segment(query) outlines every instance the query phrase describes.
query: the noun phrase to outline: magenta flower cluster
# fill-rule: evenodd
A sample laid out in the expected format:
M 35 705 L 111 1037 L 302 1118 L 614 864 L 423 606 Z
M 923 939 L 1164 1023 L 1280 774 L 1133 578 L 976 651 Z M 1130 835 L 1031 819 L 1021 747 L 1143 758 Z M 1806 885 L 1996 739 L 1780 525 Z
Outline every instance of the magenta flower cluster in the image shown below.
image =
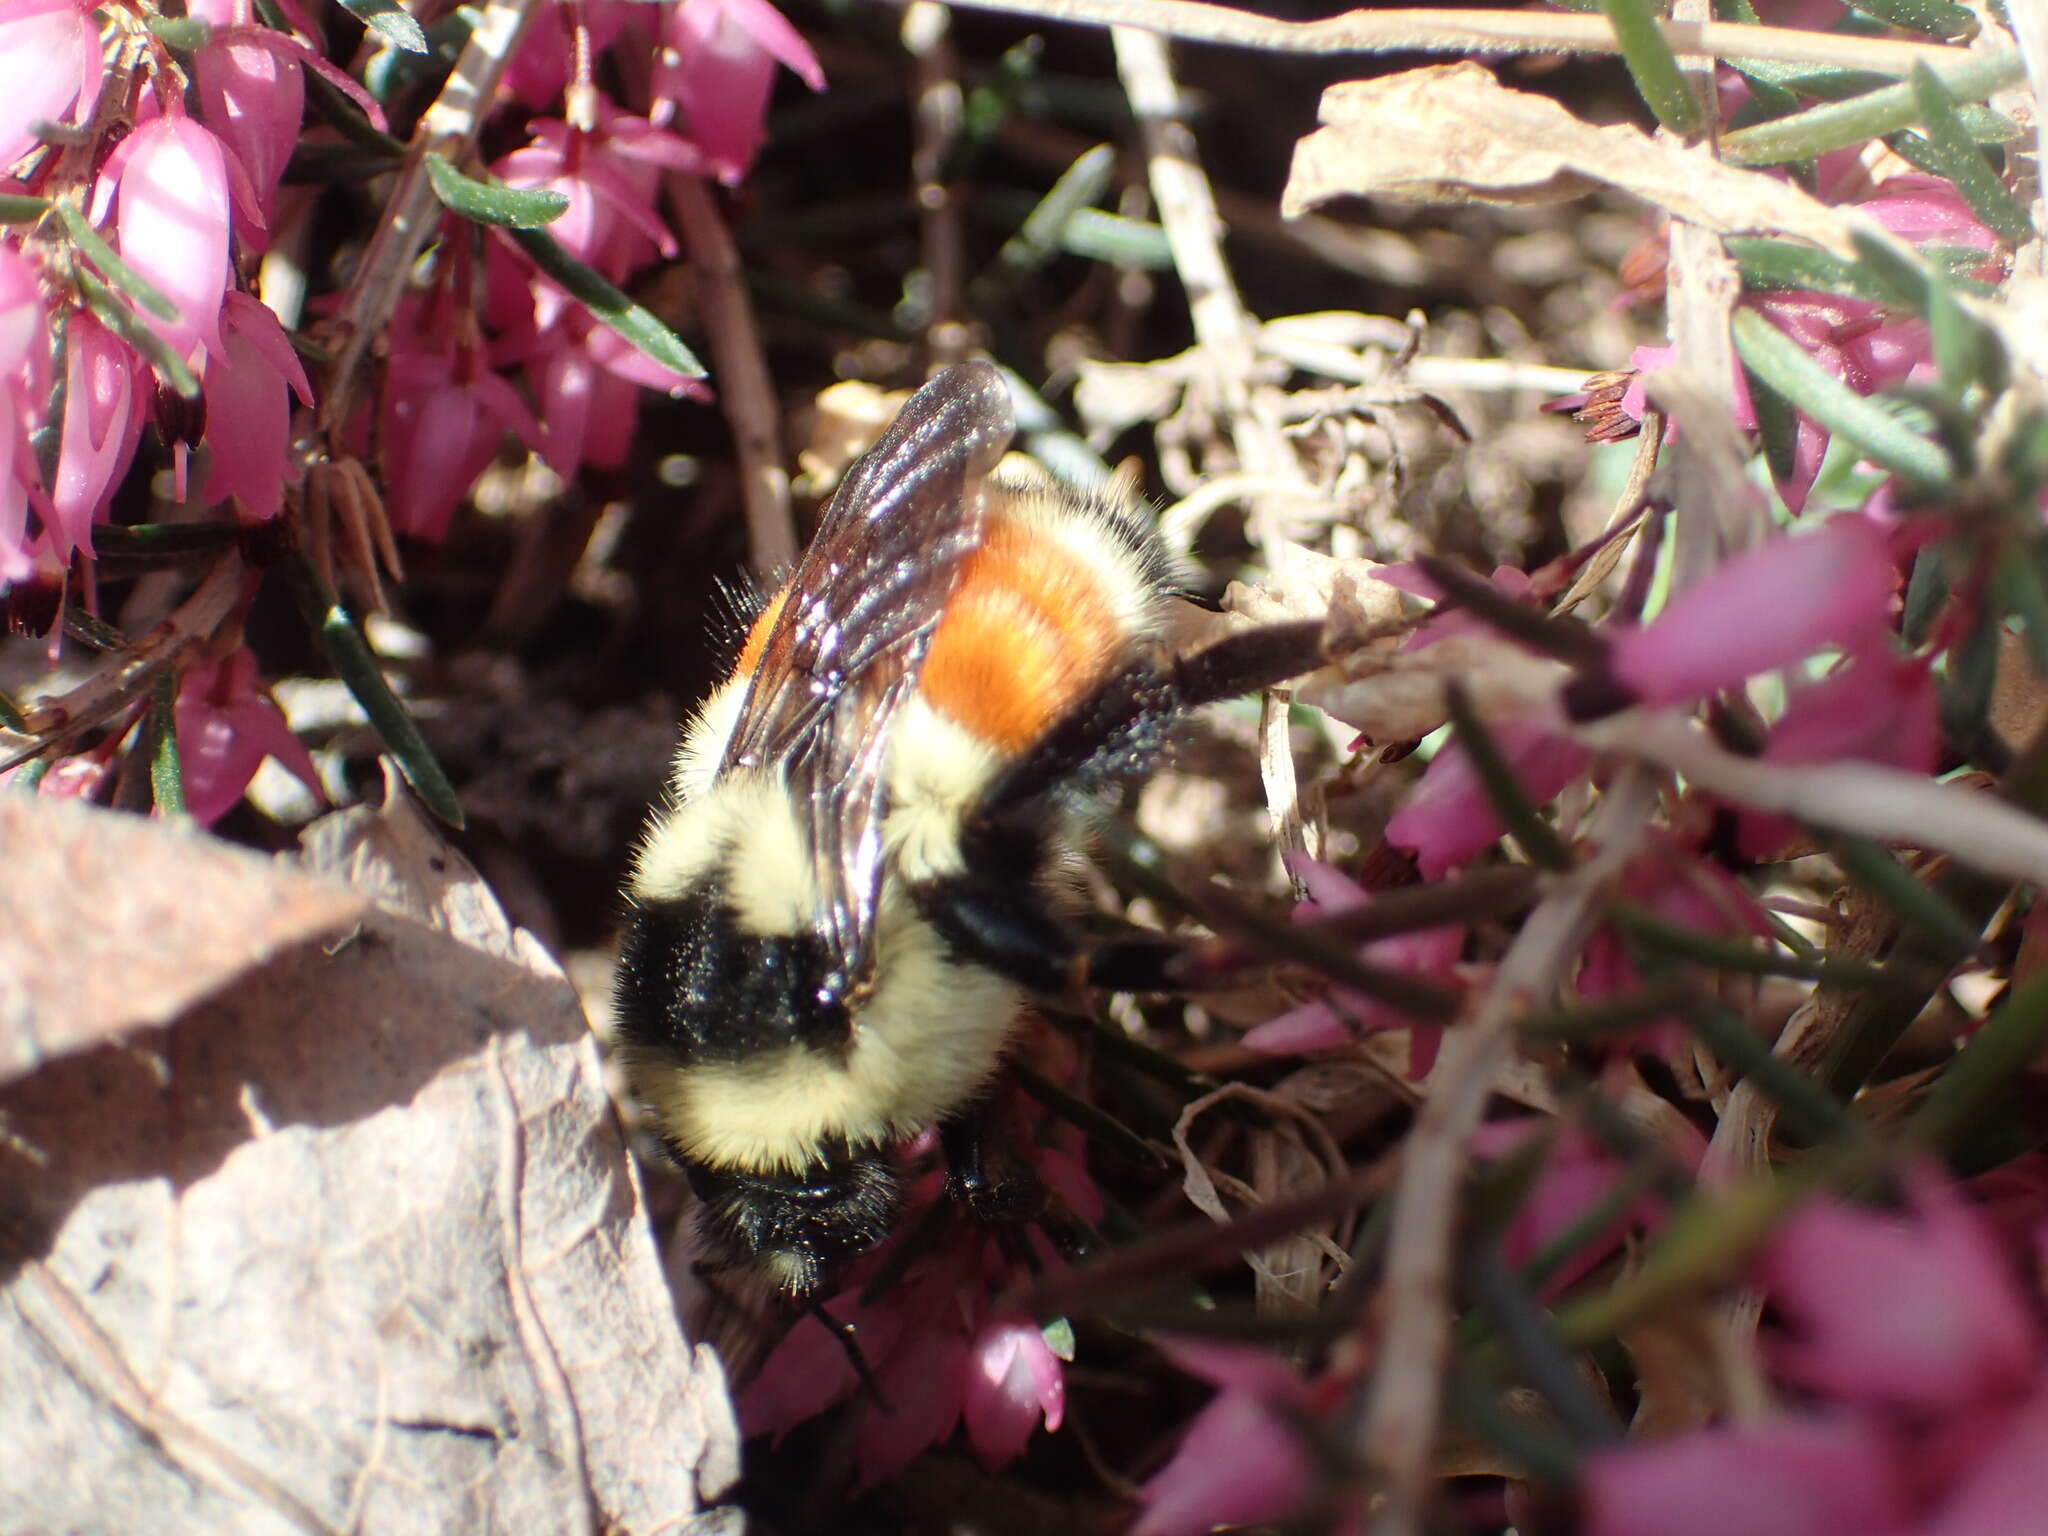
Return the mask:
M 291 281 L 266 284 L 266 253 L 283 248 L 314 213 L 314 193 L 284 178 L 293 150 L 322 136 L 307 124 L 308 72 L 334 86 L 375 130 L 389 126 L 365 86 L 329 62 L 322 27 L 293 0 L 259 16 L 251 0 L 191 0 L 173 25 L 144 3 L 96 9 L 80 0 L 0 0 L 0 196 L 29 211 L 0 229 L 0 590 L 34 585 L 91 603 L 95 529 L 109 520 L 138 460 L 171 470 L 170 497 L 190 514 L 255 524 L 279 517 L 314 454 L 309 412 L 320 403 L 296 333 L 333 308 L 332 294 L 302 302 Z M 503 104 L 531 113 L 528 142 L 488 168 L 510 186 L 559 192 L 569 205 L 550 232 L 569 254 L 617 285 L 678 249 L 661 197 L 668 174 L 741 180 L 760 145 L 774 71 L 785 64 L 816 90 L 825 82 L 812 51 L 767 0 L 599 1 L 541 11 L 500 87 Z M 564 475 L 624 462 L 640 390 L 704 394 L 703 386 L 654 362 L 600 324 L 497 231 L 476 271 L 460 220 L 443 218 L 444 253 L 424 290 L 407 295 L 376 347 L 382 377 L 337 445 L 371 461 L 395 533 L 436 541 L 509 433 Z M 190 810 L 209 822 L 235 804 L 263 755 L 303 768 L 245 651 L 184 674 L 176 714 Z M 620 76 L 646 81 L 644 100 L 616 102 L 597 88 L 593 57 L 604 50 L 638 57 Z M 44 777 L 43 792 L 91 792 L 101 777 L 68 770 Z

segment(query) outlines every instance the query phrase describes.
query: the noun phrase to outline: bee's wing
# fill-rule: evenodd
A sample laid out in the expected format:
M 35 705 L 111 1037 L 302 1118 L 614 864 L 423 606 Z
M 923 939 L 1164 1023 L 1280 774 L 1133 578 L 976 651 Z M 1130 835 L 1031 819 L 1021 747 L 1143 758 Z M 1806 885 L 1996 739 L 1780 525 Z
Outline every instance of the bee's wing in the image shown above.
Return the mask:
M 780 766 L 810 834 L 816 884 L 825 897 L 817 928 L 837 962 L 828 988 L 841 1000 L 865 975 L 880 878 L 885 759 L 891 715 L 914 691 L 932 633 L 981 537 L 985 479 L 1012 440 L 1014 421 L 1007 387 L 994 367 L 975 362 L 946 369 L 912 395 L 879 441 L 848 470 L 789 583 L 725 754 L 727 772 Z

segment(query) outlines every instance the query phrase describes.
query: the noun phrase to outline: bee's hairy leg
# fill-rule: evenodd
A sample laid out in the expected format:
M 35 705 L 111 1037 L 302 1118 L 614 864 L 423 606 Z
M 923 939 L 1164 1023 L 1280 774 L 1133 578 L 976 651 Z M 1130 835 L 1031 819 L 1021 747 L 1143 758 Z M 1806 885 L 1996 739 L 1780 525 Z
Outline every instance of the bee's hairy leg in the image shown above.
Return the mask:
M 940 1138 L 947 1165 L 947 1192 L 966 1206 L 976 1219 L 993 1224 L 1021 1224 L 1037 1220 L 1044 1211 L 1047 1195 L 1042 1183 L 1024 1161 L 1002 1150 L 1006 1144 L 995 1122 L 997 1107 L 994 1099 L 985 1099 L 940 1125 Z
M 1240 632 L 1173 663 L 1174 685 L 1183 709 L 1272 687 L 1317 669 L 1330 658 L 1330 627 L 1322 620 L 1270 624 Z
M 1104 680 L 1031 748 L 1004 768 L 985 793 L 977 815 L 986 823 L 999 824 L 1056 788 L 1097 784 L 1138 769 L 1155 755 L 1173 718 L 1190 708 L 1270 687 L 1313 670 L 1329 658 L 1329 627 L 1321 620 L 1268 625 L 1240 632 L 1187 657 L 1149 657 Z
M 1115 938 L 1086 937 L 1048 908 L 1033 886 L 1004 871 L 1026 866 L 970 856 L 969 870 L 926 888 L 924 915 L 957 952 L 1047 997 L 1072 1000 L 1084 1006 L 1087 994 L 1101 992 L 1174 992 L 1185 987 L 1173 974 L 1173 963 L 1189 950 L 1185 943 L 1131 925 Z

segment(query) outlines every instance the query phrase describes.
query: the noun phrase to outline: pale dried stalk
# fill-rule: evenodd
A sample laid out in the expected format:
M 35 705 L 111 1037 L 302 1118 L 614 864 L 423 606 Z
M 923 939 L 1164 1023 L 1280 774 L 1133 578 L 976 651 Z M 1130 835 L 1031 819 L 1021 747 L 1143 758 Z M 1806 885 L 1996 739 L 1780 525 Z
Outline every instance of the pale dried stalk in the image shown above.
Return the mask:
M 1632 767 L 1608 791 L 1591 830 L 1595 856 L 1564 878 L 1528 917 L 1469 1018 L 1445 1032 L 1442 1056 L 1403 1149 L 1389 1239 L 1379 1351 L 1361 1450 L 1383 1500 L 1373 1519 L 1373 1536 L 1418 1536 L 1434 1483 L 1431 1464 L 1451 1343 L 1453 1252 L 1468 1142 L 1482 1117 L 1496 1078 L 1511 1060 L 1516 1020 L 1551 993 L 1587 937 L 1611 882 L 1624 866 L 1656 805 L 1660 776 Z
M 1157 34 L 1118 28 L 1111 33 L 1119 75 L 1140 128 L 1147 155 L 1148 178 L 1177 271 L 1186 292 L 1192 325 L 1206 363 L 1215 402 L 1225 416 L 1243 470 L 1254 475 L 1283 473 L 1289 459 L 1277 430 L 1263 431 L 1252 421 L 1250 381 L 1256 357 L 1256 326 L 1245 310 L 1221 248 L 1222 224 L 1209 183 L 1199 164 L 1193 136 L 1180 116 L 1181 104 L 1164 42 Z
M 1275 410 L 1250 387 L 1257 357 L 1258 326 L 1245 309 L 1221 247 L 1222 224 L 1209 183 L 1199 164 L 1193 136 L 1180 116 L 1180 100 L 1165 41 L 1155 33 L 1118 28 L 1111 32 L 1119 74 L 1146 147 L 1149 182 L 1187 300 L 1213 406 L 1223 415 L 1242 473 L 1262 480 L 1298 480 Z M 1284 698 L 1269 697 L 1263 706 L 1261 775 L 1271 821 L 1283 850 L 1303 857 L 1311 852 L 1291 759 Z M 1269 550 L 1277 545 L 1279 531 L 1268 498 L 1251 503 L 1258 543 Z
M 769 377 L 736 246 L 708 188 L 699 178 L 675 172 L 668 179 L 669 199 L 690 260 L 697 273 L 699 309 L 711 349 L 720 403 L 732 431 L 749 537 L 749 564 L 755 575 L 766 579 L 794 567 L 798 552 L 777 399 Z
M 323 329 L 332 351 L 319 412 L 320 430 L 332 442 L 345 430 L 364 378 L 365 353 L 387 325 L 401 297 L 412 266 L 438 220 L 439 206 L 425 173 L 425 155 L 436 152 L 459 164 L 465 158 L 506 68 L 541 0 L 489 0 L 441 92 L 422 120 L 380 220 L 332 322 Z
M 2048 883 L 2048 824 L 1994 796 L 1871 763 L 1843 761 L 1812 765 L 1768 762 L 1731 753 L 1715 744 L 1697 724 L 1676 713 L 1648 715 L 1632 711 L 1574 731 L 1577 738 L 1593 748 L 1678 771 L 1696 789 L 1821 828 L 1890 844 L 1944 852 L 1982 872 L 2009 880 Z
M 1744 496 L 1729 502 L 1716 492 L 1747 456 L 1734 433 L 1735 344 L 1727 328 L 1743 283 L 1718 233 L 1676 217 L 1671 222 L 1669 280 L 1665 289 L 1665 311 L 1678 366 L 1699 398 L 1677 417 L 1686 427 L 1672 442 L 1670 452 L 1678 484 L 1684 488 L 1672 518 L 1672 591 L 1697 580 L 1761 532 L 1757 518 L 1743 519 Z M 1685 152 L 1712 161 L 1720 119 L 1711 64 L 1696 60 L 1685 65 L 1686 81 L 1707 125 L 1706 137 Z M 1705 21 L 1707 0 L 1680 0 L 1671 15 L 1678 21 Z
M 954 0 L 960 6 L 1054 21 L 1140 29 L 1177 39 L 1282 52 L 1317 54 L 1403 52 L 1620 52 L 1605 16 L 1497 10 L 1357 10 L 1314 22 L 1286 22 L 1195 0 Z M 1666 23 L 1660 27 L 1678 56 L 1750 59 L 1849 68 L 1903 77 L 1920 61 L 1935 67 L 1964 61 L 1968 50 L 1956 47 L 1728 23 Z

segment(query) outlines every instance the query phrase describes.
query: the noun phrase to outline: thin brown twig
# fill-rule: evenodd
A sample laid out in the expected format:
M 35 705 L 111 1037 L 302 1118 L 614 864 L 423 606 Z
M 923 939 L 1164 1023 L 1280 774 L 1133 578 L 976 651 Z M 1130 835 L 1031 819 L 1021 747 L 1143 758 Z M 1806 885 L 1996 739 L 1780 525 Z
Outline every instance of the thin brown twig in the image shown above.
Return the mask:
M 1442 1056 L 1403 1150 L 1389 1237 L 1380 1350 L 1364 1431 L 1363 1457 L 1385 1499 L 1373 1518 L 1373 1536 L 1413 1536 L 1421 1530 L 1431 1485 L 1431 1465 L 1451 1339 L 1451 1282 L 1459 1187 L 1471 1134 L 1480 1122 L 1498 1074 L 1511 1057 L 1516 1019 L 1554 989 L 1565 966 L 1581 948 L 1607 885 L 1627 861 L 1656 804 L 1660 776 L 1637 768 L 1625 772 L 1607 792 L 1591 834 L 1597 850 L 1590 860 L 1563 878 L 1527 919 L 1467 1022 L 1446 1032 Z
M 900 35 L 914 62 L 916 79 L 915 138 L 911 157 L 914 194 L 921 225 L 921 261 L 931 286 L 926 337 L 931 367 L 942 367 L 964 359 L 969 335 L 962 319 L 965 262 L 959 199 L 945 179 L 946 162 L 963 124 L 964 104 L 957 55 L 952 45 L 950 10 L 935 0 L 914 0 L 905 8 Z
M 225 551 L 181 605 L 136 642 L 126 653 L 63 695 L 37 700 L 25 713 L 33 742 L 25 747 L 0 753 L 0 772 L 44 754 L 109 719 L 147 693 L 160 675 L 188 650 L 210 639 L 236 608 L 242 594 L 247 564 L 237 551 Z
M 1406 52 L 1620 52 L 1605 16 L 1501 10 L 1357 10 L 1313 22 L 1287 22 L 1196 0 L 954 0 L 963 7 L 1077 24 L 1135 28 L 1182 40 L 1273 51 L 1317 54 Z M 1679 56 L 1750 59 L 1855 69 L 1904 77 L 1919 61 L 1934 66 L 1965 61 L 1968 51 L 1957 47 L 1729 23 L 1660 23 L 1665 39 Z
M 698 276 L 699 310 L 710 345 L 719 400 L 733 435 L 748 533 L 750 566 L 756 576 L 768 578 L 794 567 L 798 552 L 777 398 L 767 368 L 738 250 L 707 186 L 698 178 L 677 172 L 668 178 L 668 195 L 691 262 Z

